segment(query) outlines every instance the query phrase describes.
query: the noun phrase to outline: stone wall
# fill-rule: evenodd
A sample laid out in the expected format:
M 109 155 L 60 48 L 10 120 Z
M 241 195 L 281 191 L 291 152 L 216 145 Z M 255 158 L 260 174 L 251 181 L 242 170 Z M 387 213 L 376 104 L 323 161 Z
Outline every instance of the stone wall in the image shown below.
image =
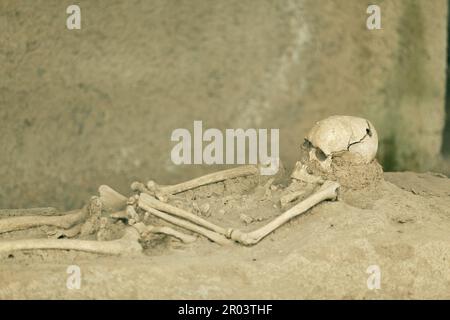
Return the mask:
M 65 26 L 67 1 L 49 0 L 2 0 L 0 4 L 0 69 L 2 73 L 0 84 L 0 207 L 57 206 L 61 208 L 79 207 L 102 184 L 108 184 L 126 193 L 132 180 L 154 179 L 162 183 L 171 183 L 218 169 L 206 166 L 176 166 L 170 161 L 171 133 L 176 128 L 192 128 L 193 120 L 202 120 L 206 128 L 280 128 L 280 149 L 283 162 L 290 168 L 298 156 L 298 148 L 306 131 L 315 121 L 334 113 L 368 117 L 377 127 L 381 141 L 379 157 L 385 168 L 392 170 L 427 170 L 441 150 L 444 121 L 447 9 L 446 0 L 391 0 L 387 1 L 335 0 L 240 0 L 214 1 L 206 0 L 76 1 L 82 11 L 82 30 L 67 30 Z M 382 30 L 369 31 L 366 27 L 366 9 L 369 4 L 378 4 L 382 11 Z

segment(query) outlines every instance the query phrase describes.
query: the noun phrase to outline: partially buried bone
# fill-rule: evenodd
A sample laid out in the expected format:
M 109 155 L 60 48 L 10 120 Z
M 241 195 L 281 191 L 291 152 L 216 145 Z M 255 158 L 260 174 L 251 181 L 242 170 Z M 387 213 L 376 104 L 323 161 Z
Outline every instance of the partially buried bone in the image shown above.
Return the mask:
M 295 166 L 294 169 L 291 174 L 291 178 L 307 183 L 315 184 L 319 184 L 324 182 L 324 180 L 319 176 L 314 175 L 307 172 L 307 166 L 303 164 L 299 161 L 297 161 Z
M 168 227 L 164 226 L 159 227 L 150 225 L 145 225 L 145 224 L 141 222 L 133 225 L 133 227 L 137 229 L 144 239 L 149 233 L 164 234 L 176 238 L 185 243 L 190 243 L 195 242 L 197 238 L 194 236 L 188 235 L 173 229 L 173 228 Z
M 143 184 L 135 183 L 132 184 L 132 189 L 136 191 L 145 192 L 158 197 L 158 198 L 179 193 L 214 183 L 220 182 L 225 180 L 259 174 L 259 170 L 257 166 L 253 165 L 248 165 L 220 171 L 205 175 L 188 181 L 173 185 L 167 186 L 159 186 L 153 181 L 149 181 L 145 187 Z
M 293 191 L 288 193 L 280 198 L 280 204 L 282 208 L 284 208 L 290 204 L 292 202 L 296 200 L 300 197 L 305 194 L 306 190 L 296 190 L 298 191 Z
M 113 212 L 122 210 L 125 208 L 128 199 L 124 196 L 110 187 L 106 185 L 101 185 L 98 190 L 98 191 L 100 195 L 100 199 L 105 209 Z
M 35 208 L 13 209 L 0 209 L 0 217 L 7 217 L 28 216 L 47 216 L 58 215 L 61 213 L 58 213 L 57 209 L 56 209 L 52 207 L 45 207 L 41 208 Z
M 113 219 L 120 220 L 128 220 L 129 217 L 127 212 L 124 210 L 122 211 L 115 212 L 111 214 L 110 213 L 110 217 Z
M 189 243 L 193 242 L 197 239 L 196 237 L 179 232 L 169 227 L 159 227 L 150 225 L 146 225 L 142 222 L 136 222 L 132 224 L 134 228 L 136 228 L 142 235 L 144 237 L 149 233 L 159 233 L 168 235 L 176 238 L 180 240 L 185 243 Z M 126 220 L 130 221 L 129 215 L 125 211 L 121 211 L 110 215 L 111 218 L 116 219 Z M 145 213 L 148 215 L 148 212 Z
M 78 224 L 73 227 L 69 229 L 66 230 L 62 229 L 58 229 L 47 232 L 48 237 L 51 238 L 55 239 L 66 238 L 72 238 L 80 234 L 82 228 L 82 224 Z
M 125 230 L 123 237 L 117 240 L 105 241 L 74 240 L 72 239 L 32 239 L 20 240 L 4 241 L 0 242 L 0 253 L 5 253 L 24 250 L 46 250 L 50 249 L 63 250 L 72 250 L 99 254 L 118 255 L 139 254 L 142 250 L 142 248 L 138 241 L 140 237 L 139 233 L 134 227 L 130 227 Z
M 139 206 L 144 203 L 148 207 L 161 211 L 166 212 L 170 214 L 179 218 L 185 219 L 196 224 L 205 228 L 223 235 L 227 235 L 227 230 L 208 221 L 192 213 L 187 211 L 163 202 L 145 193 L 141 193 L 139 201 Z
M 126 211 L 128 219 L 128 223 L 131 225 L 136 224 L 134 223 L 140 222 L 140 218 L 135 209 L 133 205 L 127 205 Z
M 254 231 L 246 233 L 239 230 L 230 229 L 229 236 L 231 239 L 245 245 L 253 245 L 257 243 L 273 231 L 293 218 L 303 213 L 324 200 L 333 200 L 337 198 L 338 187 L 340 187 L 339 183 L 331 181 L 326 181 L 317 192 L 307 198 L 282 214 L 263 227 Z
M 64 215 L 58 216 L 26 216 L 16 217 L 10 218 L 0 219 L 0 234 L 7 232 L 22 230 L 35 227 L 44 226 L 53 226 L 65 229 L 67 229 L 79 223 L 84 221 L 88 215 L 88 213 L 86 209 L 77 210 L 71 211 Z
M 156 209 L 149 205 L 146 200 L 149 195 L 142 194 L 139 203 L 139 207 L 153 215 L 174 225 L 196 233 L 204 236 L 212 241 L 222 245 L 227 245 L 233 242 L 229 240 L 223 235 L 212 231 L 197 225 L 182 219 L 177 218 Z
M 87 206 L 87 210 L 89 214 L 87 219 L 84 222 L 81 228 L 80 235 L 81 237 L 85 237 L 95 233 L 99 230 L 100 220 L 102 213 L 104 207 L 100 197 L 92 196 Z

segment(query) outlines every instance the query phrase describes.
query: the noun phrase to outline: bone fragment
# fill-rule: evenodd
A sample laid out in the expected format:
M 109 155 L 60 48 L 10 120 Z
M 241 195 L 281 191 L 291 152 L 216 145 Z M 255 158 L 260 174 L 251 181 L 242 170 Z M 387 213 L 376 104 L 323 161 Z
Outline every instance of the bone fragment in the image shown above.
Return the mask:
M 319 176 L 313 175 L 307 172 L 306 165 L 303 164 L 299 161 L 297 161 L 293 171 L 291 175 L 291 178 L 308 183 L 317 184 L 323 183 L 325 181 Z
M 101 185 L 98 190 L 103 207 L 107 210 L 112 212 L 119 211 L 124 209 L 127 203 L 128 199 L 124 196 L 110 187 L 106 185 Z
M 124 210 L 116 212 L 115 212 L 111 214 L 110 213 L 110 217 L 113 219 L 120 220 L 127 220 L 129 218 L 128 213 Z
M 72 238 L 76 236 L 80 233 L 82 228 L 82 224 L 80 223 L 71 228 L 66 230 L 62 229 L 52 230 L 54 231 L 49 231 L 47 234 L 49 238 L 57 239 L 64 238 Z
M 284 208 L 290 203 L 296 200 L 300 197 L 305 193 L 305 190 L 300 190 L 296 191 L 290 192 L 280 198 L 280 203 L 282 208 Z

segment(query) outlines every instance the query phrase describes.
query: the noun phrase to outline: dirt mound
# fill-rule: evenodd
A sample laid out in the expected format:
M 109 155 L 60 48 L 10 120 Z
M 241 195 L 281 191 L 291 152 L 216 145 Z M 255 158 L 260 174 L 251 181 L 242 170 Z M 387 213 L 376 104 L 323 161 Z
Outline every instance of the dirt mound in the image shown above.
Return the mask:
M 144 255 L 137 257 L 112 257 L 67 251 L 38 251 L 17 253 L 2 257 L 0 265 L 0 298 L 231 298 L 266 299 L 291 298 L 450 298 L 450 270 L 447 265 L 450 257 L 450 179 L 430 174 L 400 173 L 387 173 L 379 188 L 379 194 L 376 198 L 348 190 L 348 199 L 320 204 L 282 227 L 254 247 L 245 247 L 235 245 L 222 247 L 202 238 L 191 244 L 183 244 L 174 239 L 158 235 L 145 245 Z M 220 183 L 178 195 L 171 203 L 198 213 L 223 226 L 237 227 L 243 230 L 253 230 L 282 213 L 287 208 L 281 208 L 279 200 L 284 186 L 255 183 L 242 178 L 225 183 Z M 81 288 L 77 290 L 66 289 L 68 265 L 80 266 L 82 278 Z M 379 267 L 381 278 L 380 289 L 370 290 L 367 285 L 369 266 Z M 48 228 L 36 228 L 24 233 L 4 234 L 1 238 L 44 237 Z M 240 193 L 230 192 L 237 185 L 241 185 Z M 196 208 L 205 208 L 208 203 L 209 210 L 196 211 Z

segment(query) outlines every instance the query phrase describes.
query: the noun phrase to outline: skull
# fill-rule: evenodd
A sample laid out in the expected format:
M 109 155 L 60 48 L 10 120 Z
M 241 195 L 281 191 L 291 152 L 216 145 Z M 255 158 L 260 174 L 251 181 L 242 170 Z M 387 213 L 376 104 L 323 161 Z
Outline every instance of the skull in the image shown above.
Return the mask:
M 376 130 L 368 120 L 362 118 L 349 116 L 332 116 L 316 123 L 306 136 L 303 148 L 306 153 L 306 161 L 311 164 L 318 165 L 318 168 L 326 172 L 330 172 L 333 158 L 340 156 L 344 157 L 352 163 L 359 164 L 368 164 L 375 158 L 378 146 L 378 138 Z

